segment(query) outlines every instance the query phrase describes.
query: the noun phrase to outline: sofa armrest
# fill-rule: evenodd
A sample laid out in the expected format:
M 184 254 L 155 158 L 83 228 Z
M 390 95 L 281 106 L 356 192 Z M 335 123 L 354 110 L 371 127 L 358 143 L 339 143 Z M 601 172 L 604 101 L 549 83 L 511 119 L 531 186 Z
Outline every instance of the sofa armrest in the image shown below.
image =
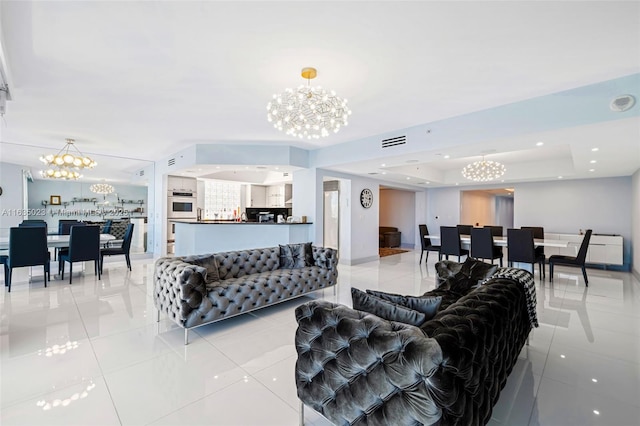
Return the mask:
M 313 258 L 316 266 L 327 269 L 332 270 L 337 269 L 338 259 L 338 251 L 334 249 L 325 247 L 319 247 L 313 246 Z
M 176 322 L 184 327 L 187 320 L 192 311 L 197 310 L 206 299 L 207 291 L 205 283 L 206 269 L 199 266 L 184 262 L 180 257 L 163 257 L 156 260 L 154 272 L 154 304 L 159 311 L 164 312 L 173 318 Z
M 417 327 L 389 321 L 340 305 L 324 301 L 312 301 L 298 307 L 295 312 L 298 325 L 295 342 L 298 355 L 295 371 L 297 393 L 300 400 L 322 414 L 335 424 L 345 425 L 360 424 L 421 424 L 429 425 L 439 421 L 442 411 L 432 389 L 447 385 L 440 382 L 438 371 L 443 359 L 440 347 L 436 340 L 429 338 Z

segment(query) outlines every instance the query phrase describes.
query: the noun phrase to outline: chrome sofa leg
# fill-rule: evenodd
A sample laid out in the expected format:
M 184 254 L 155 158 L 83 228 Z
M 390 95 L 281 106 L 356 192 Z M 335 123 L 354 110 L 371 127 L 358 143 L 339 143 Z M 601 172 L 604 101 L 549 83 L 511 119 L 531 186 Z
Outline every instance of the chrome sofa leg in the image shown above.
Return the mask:
M 160 322 L 160 311 L 161 310 L 157 309 L 157 317 L 156 322 Z
M 530 332 L 527 337 L 526 346 L 529 346 L 530 340 L 530 336 L 531 332 Z
M 304 426 L 305 423 L 304 418 L 304 404 L 300 399 L 299 401 L 299 408 L 300 406 L 299 413 L 299 426 Z
M 186 327 L 184 330 L 184 344 L 185 346 L 188 345 L 188 335 L 189 331 Z

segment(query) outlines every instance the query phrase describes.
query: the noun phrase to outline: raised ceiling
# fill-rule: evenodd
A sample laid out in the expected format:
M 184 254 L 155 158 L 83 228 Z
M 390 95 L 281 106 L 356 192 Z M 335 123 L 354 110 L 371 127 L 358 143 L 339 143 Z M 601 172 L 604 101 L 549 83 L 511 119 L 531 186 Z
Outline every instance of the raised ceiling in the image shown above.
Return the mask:
M 83 152 L 94 155 L 100 164 L 88 179 L 126 178 L 135 170 L 196 143 L 287 144 L 309 149 L 326 147 L 575 88 L 640 72 L 640 2 L 310 2 L 306 1 L 284 2 L 170 2 L 52 2 L 4 1 L 0 3 L 2 57 L 12 97 L 0 126 L 2 160 L 38 168 L 37 158 L 44 149 L 61 149 L 67 136 L 75 139 Z M 553 158 L 557 167 L 540 175 L 533 164 L 523 180 L 549 179 L 570 169 L 570 174 L 581 168 L 582 145 L 595 134 L 616 133 L 616 152 L 606 152 L 612 160 L 599 163 L 599 176 L 628 175 L 640 167 L 638 117 L 545 132 L 546 140 L 561 140 L 538 149 L 530 146 L 514 149 L 514 136 L 472 149 L 460 146 L 450 149 L 455 162 L 442 159 L 443 150 L 394 157 L 393 168 L 383 174 L 378 160 L 341 161 L 335 171 L 367 175 L 391 182 L 427 179 L 419 169 L 441 174 L 448 185 L 455 180 L 450 174 L 485 150 L 519 168 L 538 155 L 540 163 Z M 313 143 L 302 142 L 276 131 L 266 120 L 266 104 L 274 92 L 303 83 L 299 73 L 304 65 L 318 68 L 317 84 L 333 89 L 348 100 L 353 112 L 349 126 L 337 134 Z

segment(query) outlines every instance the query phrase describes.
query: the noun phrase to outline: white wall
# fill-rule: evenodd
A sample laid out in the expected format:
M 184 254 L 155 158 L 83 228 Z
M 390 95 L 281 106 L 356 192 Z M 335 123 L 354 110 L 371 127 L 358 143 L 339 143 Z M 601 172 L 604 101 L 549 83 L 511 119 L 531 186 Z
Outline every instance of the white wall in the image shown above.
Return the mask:
M 3 192 L 0 198 L 0 236 L 4 237 L 8 236 L 8 228 L 17 226 L 23 220 L 22 211 L 27 207 L 23 202 L 23 193 L 24 189 L 23 180 L 23 166 L 4 162 L 0 164 L 0 184 Z
M 416 216 L 415 205 L 416 199 L 415 192 L 388 188 L 380 189 L 380 199 L 379 226 L 388 226 L 397 227 L 401 234 L 401 244 L 403 247 L 414 248 L 416 243 Z
M 575 180 L 559 180 L 544 182 L 531 182 L 514 184 L 514 226 L 543 226 L 547 232 L 578 234 L 580 229 L 592 228 L 594 233 L 611 234 L 618 234 L 624 237 L 624 263 L 629 266 L 631 262 L 632 182 L 631 176 L 611 178 Z M 429 229 L 431 233 L 439 233 L 439 225 L 457 225 L 459 219 L 460 203 L 460 191 L 469 188 L 452 187 L 428 190 Z
M 347 254 L 350 264 L 357 264 L 379 259 L 378 247 L 379 245 L 379 207 L 380 203 L 379 188 L 379 184 L 369 179 L 365 179 L 354 176 L 351 180 L 351 197 L 349 201 L 351 216 L 351 252 Z M 366 209 L 359 203 L 361 191 L 366 188 L 370 189 L 373 194 L 373 203 L 371 207 Z
M 632 271 L 640 281 L 640 169 L 632 176 L 632 194 L 631 199 L 632 207 L 631 211 L 632 223 L 631 222 L 632 232 L 631 240 L 632 242 Z

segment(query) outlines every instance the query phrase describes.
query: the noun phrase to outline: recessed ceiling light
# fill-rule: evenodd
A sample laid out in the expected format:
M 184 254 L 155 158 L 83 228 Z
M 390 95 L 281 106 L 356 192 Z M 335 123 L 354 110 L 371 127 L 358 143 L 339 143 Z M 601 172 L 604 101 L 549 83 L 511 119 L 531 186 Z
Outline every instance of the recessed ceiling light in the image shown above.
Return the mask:
M 450 154 L 449 156 L 448 154 L 444 156 L 445 159 L 449 159 L 450 158 Z
M 596 160 L 590 160 L 591 165 L 592 164 L 594 164 L 598 161 Z
M 563 179 L 563 176 L 558 176 L 558 179 Z
M 275 170 L 279 170 L 279 167 L 275 167 Z
M 457 186 L 460 184 L 457 182 L 454 184 Z
M 540 142 L 542 141 L 538 142 L 537 141 L 536 146 L 543 146 L 544 144 L 544 142 Z
M 385 171 L 383 171 L 382 174 L 385 175 L 388 173 Z
M 412 179 L 410 177 L 406 177 L 407 181 L 408 180 Z
M 597 415 L 598 415 L 601 413 L 597 410 L 593 410 L 593 413 Z
M 596 170 L 594 169 L 589 169 L 589 172 L 593 172 Z
M 565 357 L 566 359 L 566 356 L 561 354 L 560 357 L 564 359 Z
M 592 382 L 596 383 L 599 381 L 595 378 L 592 378 Z
M 381 167 L 386 167 L 386 165 L 387 164 L 383 163 L 382 162 Z
M 216 169 L 220 169 L 220 166 L 216 166 Z
M 599 148 L 595 147 L 590 150 L 593 152 L 595 152 L 599 151 Z

